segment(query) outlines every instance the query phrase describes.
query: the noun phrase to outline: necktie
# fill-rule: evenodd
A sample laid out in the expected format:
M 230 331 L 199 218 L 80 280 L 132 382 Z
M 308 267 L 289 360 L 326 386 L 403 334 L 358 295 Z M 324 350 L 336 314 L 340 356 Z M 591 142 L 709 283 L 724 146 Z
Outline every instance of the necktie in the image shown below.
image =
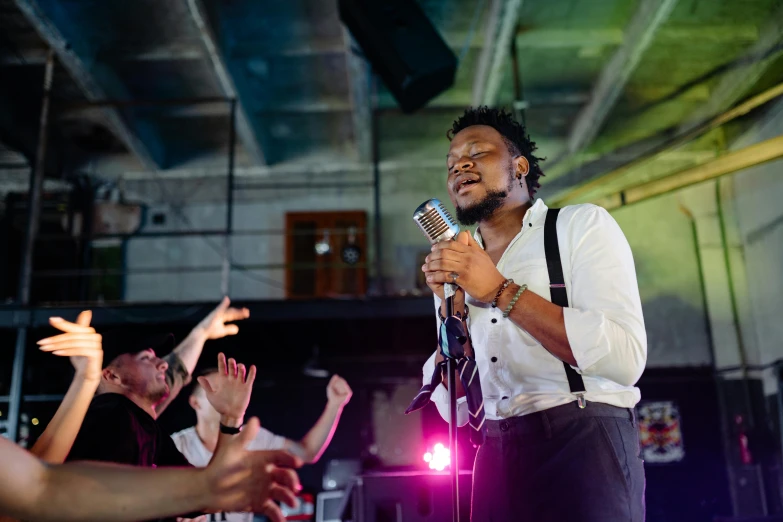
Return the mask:
M 446 358 L 451 358 L 456 361 L 458 375 L 466 394 L 466 400 L 469 412 L 469 424 L 471 428 L 470 439 L 476 447 L 484 442 L 486 428 L 484 422 L 485 418 L 484 405 L 477 365 L 474 357 L 466 356 L 463 345 L 466 339 L 461 320 L 453 316 L 441 323 L 439 334 L 439 348 L 442 355 Z M 407 414 L 422 408 L 430 402 L 431 394 L 441 382 L 442 378 L 446 371 L 447 364 L 445 359 L 437 364 L 430 381 L 422 387 L 405 412 Z

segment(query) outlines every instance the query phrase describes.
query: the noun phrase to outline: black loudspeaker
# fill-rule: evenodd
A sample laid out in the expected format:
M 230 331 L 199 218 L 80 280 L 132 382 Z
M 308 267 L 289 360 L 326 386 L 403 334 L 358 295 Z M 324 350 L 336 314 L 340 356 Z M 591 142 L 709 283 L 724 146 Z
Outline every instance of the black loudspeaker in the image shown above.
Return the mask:
M 448 472 L 391 472 L 366 474 L 358 477 L 347 493 L 340 519 L 355 522 L 453 522 L 452 505 L 451 477 Z M 462 470 L 459 477 L 460 497 L 460 522 L 469 522 L 470 518 L 472 475 L 470 471 Z
M 340 18 L 361 47 L 369 62 L 398 102 L 403 112 L 410 113 L 424 106 L 430 100 L 453 85 L 457 64 L 457 58 L 432 25 L 415 0 L 339 0 Z

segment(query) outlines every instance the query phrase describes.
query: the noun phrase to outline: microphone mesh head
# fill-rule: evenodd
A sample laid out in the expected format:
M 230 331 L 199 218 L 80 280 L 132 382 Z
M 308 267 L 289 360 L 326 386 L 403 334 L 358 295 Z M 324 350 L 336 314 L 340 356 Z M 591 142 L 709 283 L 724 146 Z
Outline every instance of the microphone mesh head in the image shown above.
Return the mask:
M 441 202 L 437 199 L 433 198 L 420 205 L 413 214 L 413 219 L 425 235 L 432 245 L 444 240 L 451 240 L 459 233 L 460 229 L 458 224 Z

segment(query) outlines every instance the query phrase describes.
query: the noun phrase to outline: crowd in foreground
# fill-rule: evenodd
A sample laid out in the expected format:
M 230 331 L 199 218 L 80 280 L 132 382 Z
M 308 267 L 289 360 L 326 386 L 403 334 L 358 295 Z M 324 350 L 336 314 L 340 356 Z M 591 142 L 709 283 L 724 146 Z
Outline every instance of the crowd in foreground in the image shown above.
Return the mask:
M 233 322 L 249 317 L 249 310 L 231 307 L 226 298 L 175 347 L 172 335 L 140 336 L 126 330 L 98 334 L 91 325 L 91 313 L 85 310 L 73 323 L 54 316 L 49 323 L 62 333 L 39 341 L 39 349 L 70 358 L 76 372 L 73 381 L 55 415 L 29 452 L 0 437 L 0 520 L 56 521 L 87 520 L 118 521 L 150 520 L 205 521 L 219 513 L 219 520 L 252 521 L 254 513 L 261 513 L 273 521 L 285 521 L 280 505 L 296 506 L 300 485 L 295 469 L 317 460 L 329 444 L 344 406 L 353 394 L 347 383 L 336 374 L 328 383 L 326 409 L 309 432 L 298 442 L 262 429 L 256 417 L 245 422 L 245 414 L 250 401 L 256 370 L 219 353 L 216 367 L 201 373 L 192 383 L 189 403 L 197 415 L 197 425 L 170 436 L 163 432 L 156 421 L 174 398 L 189 384 L 206 341 L 237 334 L 240 328 Z

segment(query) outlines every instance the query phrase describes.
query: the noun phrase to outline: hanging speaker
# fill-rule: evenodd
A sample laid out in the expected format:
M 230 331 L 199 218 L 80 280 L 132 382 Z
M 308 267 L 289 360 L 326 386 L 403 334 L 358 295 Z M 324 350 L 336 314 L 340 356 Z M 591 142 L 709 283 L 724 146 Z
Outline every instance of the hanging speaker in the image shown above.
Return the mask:
M 339 0 L 340 18 L 352 34 L 375 71 L 398 102 L 403 112 L 410 113 L 424 106 L 427 102 L 453 85 L 457 66 L 457 58 L 438 33 L 415 0 Z

